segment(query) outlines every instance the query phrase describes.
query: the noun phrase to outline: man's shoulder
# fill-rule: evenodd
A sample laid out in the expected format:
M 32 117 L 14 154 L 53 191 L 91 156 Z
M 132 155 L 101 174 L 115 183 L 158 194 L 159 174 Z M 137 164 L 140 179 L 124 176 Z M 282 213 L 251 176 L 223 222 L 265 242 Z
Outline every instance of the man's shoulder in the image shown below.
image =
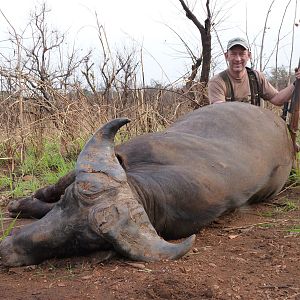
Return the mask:
M 225 71 L 221 72 L 217 74 L 215 74 L 215 75 L 211 77 L 209 81 L 214 82 L 218 82 L 222 80 L 222 73 Z

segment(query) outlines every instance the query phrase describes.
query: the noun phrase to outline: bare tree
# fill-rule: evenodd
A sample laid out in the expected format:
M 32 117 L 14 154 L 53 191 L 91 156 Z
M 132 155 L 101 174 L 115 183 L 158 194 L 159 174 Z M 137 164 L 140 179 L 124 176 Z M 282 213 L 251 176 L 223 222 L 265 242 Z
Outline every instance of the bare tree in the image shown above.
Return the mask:
M 261 44 L 260 55 L 260 60 L 259 58 L 260 64 L 260 71 L 263 71 L 264 67 L 263 66 L 263 54 L 264 48 L 265 36 L 267 28 L 267 24 L 269 16 L 270 13 L 273 5 L 275 1 L 276 0 L 272 0 L 272 2 L 271 2 L 266 15 L 263 31 Z
M 207 85 L 209 78 L 211 63 L 211 27 L 212 29 L 211 18 L 212 18 L 210 8 L 210 1 L 206 0 L 206 18 L 203 25 L 194 14 L 188 6 L 184 0 L 179 0 L 186 14 L 187 18 L 191 20 L 200 32 L 202 49 L 202 53 L 200 57 L 193 56 L 193 61 L 192 70 L 187 82 L 187 87 L 189 91 L 192 88 L 193 82 L 197 74 L 200 67 L 201 68 L 200 82 L 203 88 Z M 193 105 L 195 109 L 202 104 L 198 104 L 197 106 Z
M 89 54 L 78 57 L 77 52 L 74 47 L 69 51 L 64 49 L 65 35 L 58 32 L 57 30 L 50 28 L 47 22 L 47 15 L 48 11 L 44 2 L 39 9 L 38 7 L 31 15 L 31 19 L 29 23 L 21 34 L 14 31 L 10 33 L 10 40 L 12 45 L 13 55 L 6 58 L 7 65 L 6 72 L 3 64 L 2 67 L 2 76 L 6 76 L 10 81 L 18 76 L 15 70 L 20 71 L 24 79 L 24 84 L 30 93 L 30 97 L 37 99 L 44 110 L 53 114 L 54 97 L 57 90 L 66 91 L 69 85 L 73 84 L 74 75 L 77 71 L 78 67 L 85 61 Z M 16 53 L 18 55 L 17 59 L 14 58 Z
M 291 2 L 291 0 L 289 0 L 286 6 L 285 7 L 281 20 L 281 21 L 278 32 L 277 39 L 276 47 L 275 64 L 275 68 L 276 72 L 275 73 L 275 77 L 277 77 L 278 69 L 278 55 L 280 39 L 281 29 L 282 29 L 283 21 L 284 21 L 287 9 Z M 276 80 L 276 84 L 275 87 L 278 88 L 278 80 Z
M 31 44 L 24 48 L 26 59 L 24 62 L 24 69 L 28 76 L 27 82 L 28 86 L 34 93 L 38 93 L 38 99 L 41 95 L 45 102 L 44 108 L 50 112 L 54 101 L 54 96 L 53 92 L 58 89 L 67 90 L 68 85 L 70 84 L 69 79 L 73 76 L 75 71 L 86 59 L 89 54 L 79 58 L 74 47 L 66 54 L 63 49 L 63 44 L 65 41 L 65 35 L 58 32 L 57 30 L 50 28 L 47 22 L 47 13 L 49 12 L 46 7 L 45 3 L 43 3 L 40 8 L 32 13 L 32 19 L 29 25 L 31 32 Z

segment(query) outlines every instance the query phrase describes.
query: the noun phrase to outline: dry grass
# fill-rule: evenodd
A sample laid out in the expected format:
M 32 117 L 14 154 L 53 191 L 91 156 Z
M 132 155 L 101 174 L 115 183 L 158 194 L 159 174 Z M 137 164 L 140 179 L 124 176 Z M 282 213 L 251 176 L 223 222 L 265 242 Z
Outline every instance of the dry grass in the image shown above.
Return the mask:
M 0 97 L 0 124 L 1 128 L 0 159 L 0 166 L 7 165 L 12 173 L 17 163 L 24 159 L 28 145 L 34 145 L 38 153 L 43 153 L 43 141 L 51 139 L 59 140 L 62 155 L 67 155 L 86 140 L 96 129 L 109 120 L 119 117 L 129 117 L 132 121 L 120 134 L 118 142 L 123 141 L 133 136 L 148 132 L 159 131 L 174 122 L 180 115 L 184 114 L 192 109 L 190 100 L 183 91 L 159 88 L 133 89 L 126 93 L 126 98 L 122 94 L 115 92 L 108 97 L 104 97 L 100 92 L 96 94 L 88 93 L 77 86 L 73 91 L 66 93 L 60 91 L 52 90 L 51 103 L 46 102 L 42 97 L 35 97 L 30 91 L 23 91 L 24 95 L 31 94 L 31 96 L 20 96 L 4 92 Z
M 143 61 L 143 49 L 134 45 L 113 49 L 110 44 L 104 28 L 99 22 L 97 15 L 96 19 L 98 38 L 98 51 L 80 51 L 75 47 L 67 47 L 67 37 L 49 25 L 47 18 L 49 12 L 44 3 L 32 13 L 29 23 L 20 33 L 2 12 L 2 14 L 9 28 L 8 40 L 1 41 L 2 48 L 8 49 L 0 58 L 0 169 L 4 165 L 13 173 L 16 164 L 25 160 L 27 146 L 34 146 L 38 154 L 42 154 L 45 140 L 53 139 L 59 143 L 61 154 L 65 156 L 78 147 L 100 126 L 113 118 L 122 117 L 129 117 L 132 121 L 118 136 L 118 142 L 142 133 L 159 131 L 173 122 L 181 115 L 204 104 L 205 90 L 198 82 L 196 69 L 191 79 L 179 78 L 176 83 L 169 83 L 167 87 L 155 81 L 150 87 L 146 86 Z

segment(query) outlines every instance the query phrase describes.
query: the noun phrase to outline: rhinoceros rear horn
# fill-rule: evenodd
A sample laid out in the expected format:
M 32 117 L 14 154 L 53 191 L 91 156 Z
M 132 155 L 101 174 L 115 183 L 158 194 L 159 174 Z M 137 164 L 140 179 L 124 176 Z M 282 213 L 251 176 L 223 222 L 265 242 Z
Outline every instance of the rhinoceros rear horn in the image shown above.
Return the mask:
M 114 148 L 114 138 L 119 128 L 131 121 L 126 118 L 118 118 L 109 122 L 97 131 L 89 140 L 79 155 L 76 166 L 76 182 L 80 192 L 88 195 L 100 192 L 101 190 L 110 188 L 110 184 L 115 185 L 118 183 L 126 181 L 126 175 L 115 155 Z
M 129 191 L 129 187 L 122 191 L 118 196 L 113 203 L 108 201 L 99 203 L 90 213 L 89 218 L 89 223 L 92 229 L 102 237 L 113 245 L 116 251 L 134 260 L 145 261 L 156 261 L 166 259 L 175 259 L 179 258 L 188 252 L 191 248 L 195 239 L 195 235 L 191 236 L 181 243 L 170 243 L 162 239 L 157 233 L 150 221 L 143 207 Z

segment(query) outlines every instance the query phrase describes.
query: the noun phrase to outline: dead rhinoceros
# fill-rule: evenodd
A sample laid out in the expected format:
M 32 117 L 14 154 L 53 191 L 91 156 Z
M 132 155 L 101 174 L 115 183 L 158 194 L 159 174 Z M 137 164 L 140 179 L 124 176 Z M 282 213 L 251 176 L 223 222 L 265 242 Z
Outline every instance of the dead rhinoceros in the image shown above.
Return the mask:
M 3 264 L 10 266 L 36 264 L 48 258 L 86 253 L 91 251 L 112 249 L 133 260 L 151 261 L 165 259 L 176 259 L 188 252 L 194 241 L 194 234 L 226 211 L 248 203 L 261 201 L 271 197 L 280 191 L 288 178 L 293 162 L 293 146 L 287 129 L 283 120 L 270 111 L 244 103 L 226 103 L 207 106 L 186 115 L 164 132 L 142 135 L 114 148 L 114 137 L 118 129 L 129 121 L 126 119 L 116 119 L 108 123 L 94 134 L 79 155 L 75 171 L 62 178 L 57 184 L 37 191 L 34 196 L 11 204 L 10 209 L 11 213 L 22 212 L 20 214 L 43 218 L 22 228 L 2 241 L 0 251 Z M 181 243 L 170 243 L 165 240 L 189 237 Z

